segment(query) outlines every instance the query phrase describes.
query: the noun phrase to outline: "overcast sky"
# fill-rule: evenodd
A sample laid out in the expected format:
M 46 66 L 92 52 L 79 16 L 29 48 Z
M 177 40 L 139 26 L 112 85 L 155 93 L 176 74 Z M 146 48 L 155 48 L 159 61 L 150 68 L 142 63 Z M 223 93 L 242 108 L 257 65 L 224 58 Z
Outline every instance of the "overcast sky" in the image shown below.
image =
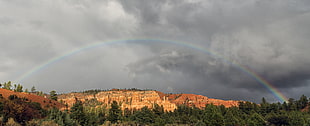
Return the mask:
M 0 0 L 0 79 L 2 83 L 10 80 L 16 83 L 20 83 L 27 88 L 34 86 L 39 90 L 46 92 L 53 90 L 61 93 L 91 89 L 131 88 L 154 89 L 165 92 L 180 93 L 191 93 L 204 95 L 212 98 L 242 100 L 259 102 L 263 96 L 270 101 L 279 101 L 276 97 L 266 88 L 238 67 L 226 62 L 221 58 L 189 47 L 163 42 L 132 41 L 114 44 L 108 44 L 80 52 L 49 65 L 22 80 L 17 80 L 23 75 L 53 58 L 61 56 L 71 51 L 94 43 L 120 40 L 144 38 L 166 40 L 177 42 L 182 42 L 211 51 L 220 55 L 230 62 L 237 62 L 255 72 L 269 82 L 287 97 L 297 99 L 303 94 L 310 96 L 310 4 L 310 0 L 148 0 L 26 0 Z

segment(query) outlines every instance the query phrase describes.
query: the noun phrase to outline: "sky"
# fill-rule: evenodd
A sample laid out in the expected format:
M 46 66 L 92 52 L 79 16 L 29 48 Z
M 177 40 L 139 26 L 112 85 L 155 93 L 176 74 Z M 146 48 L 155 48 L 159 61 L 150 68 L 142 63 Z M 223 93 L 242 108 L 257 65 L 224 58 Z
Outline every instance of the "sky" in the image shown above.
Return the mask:
M 192 93 L 220 99 L 246 100 L 260 103 L 262 96 L 273 103 L 280 100 L 262 84 L 239 67 L 245 67 L 254 72 L 260 77 L 266 80 L 286 97 L 297 99 L 303 94 L 309 97 L 310 81 L 310 0 L 154 0 L 150 1 L 140 0 L 7 0 L 0 0 L 0 82 L 14 81 L 12 83 L 19 83 L 30 89 L 33 86 L 45 92 L 55 90 L 59 93 L 64 93 L 94 89 L 129 88 L 152 89 L 173 93 Z M 103 43 L 99 46 L 83 50 L 82 48 L 97 43 Z M 52 63 L 46 64 L 53 59 L 60 58 Z M 73 55 L 64 56 L 77 50 Z M 151 42 L 147 40 L 158 40 Z

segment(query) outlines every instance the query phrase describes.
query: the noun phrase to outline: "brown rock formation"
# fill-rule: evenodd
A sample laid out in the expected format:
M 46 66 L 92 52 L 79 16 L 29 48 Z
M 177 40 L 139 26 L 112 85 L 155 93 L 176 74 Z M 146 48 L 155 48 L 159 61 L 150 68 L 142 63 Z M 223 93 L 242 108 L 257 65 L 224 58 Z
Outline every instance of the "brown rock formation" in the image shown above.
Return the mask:
M 75 103 L 76 99 L 78 99 L 84 102 L 88 100 L 95 99 L 100 102 L 106 105 L 110 105 L 113 101 L 117 101 L 121 106 L 123 110 L 127 108 L 130 110 L 135 109 L 139 109 L 145 106 L 152 108 L 156 104 L 163 106 L 165 111 L 174 111 L 178 105 L 183 104 L 190 106 L 195 106 L 199 108 L 205 107 L 205 104 L 223 105 L 226 107 L 237 106 L 239 101 L 228 101 L 215 99 L 211 99 L 205 96 L 200 95 L 188 94 L 165 94 L 161 92 L 157 91 L 147 91 L 117 90 L 115 89 L 110 91 L 104 91 L 97 93 L 93 94 L 81 93 L 75 93 L 63 94 L 58 96 L 58 100 L 66 104 L 70 107 Z
M 192 94 L 169 94 L 165 96 L 168 97 L 171 102 L 176 104 L 177 105 L 186 104 L 184 105 L 190 106 L 194 106 L 200 108 L 204 108 L 206 104 L 211 104 L 219 106 L 220 105 L 225 105 L 223 106 L 228 107 L 236 106 L 238 105 L 238 101 L 234 101 L 230 100 L 226 101 L 227 100 L 213 99 L 209 98 L 205 96 Z
M 20 98 L 27 98 L 29 102 L 37 102 L 41 104 L 42 108 L 48 108 L 52 107 L 61 108 L 65 107 L 65 106 L 58 102 L 50 99 L 46 98 L 46 96 L 44 97 L 29 93 L 21 92 L 16 92 L 9 90 L 0 88 L 0 93 L 3 97 L 7 99 L 10 95 L 15 95 Z

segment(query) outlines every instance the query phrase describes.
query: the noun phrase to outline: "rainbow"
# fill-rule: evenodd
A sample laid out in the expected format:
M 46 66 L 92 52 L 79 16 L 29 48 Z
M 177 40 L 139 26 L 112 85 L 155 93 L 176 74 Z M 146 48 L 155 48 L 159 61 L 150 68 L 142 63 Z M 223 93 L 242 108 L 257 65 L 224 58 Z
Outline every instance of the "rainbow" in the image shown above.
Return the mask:
M 225 62 L 232 65 L 237 68 L 238 68 L 245 73 L 254 79 L 258 82 L 269 91 L 279 100 L 282 102 L 287 101 L 287 98 L 276 88 L 269 82 L 262 77 L 260 75 L 249 68 L 245 66 L 244 66 L 236 61 L 230 61 L 226 58 L 220 55 L 215 52 L 212 52 L 204 48 L 200 47 L 196 45 L 190 44 L 183 42 L 178 42 L 166 40 L 154 39 L 128 39 L 126 40 L 118 40 L 105 42 L 101 42 L 95 43 L 67 52 L 62 55 L 53 58 L 45 62 L 40 65 L 33 68 L 23 74 L 16 79 L 15 82 L 21 82 L 31 76 L 48 67 L 50 67 L 49 66 L 76 54 L 84 51 L 89 50 L 103 46 L 109 45 L 111 44 L 132 43 L 158 43 L 171 44 L 180 46 L 193 49 L 204 53 L 220 59 Z

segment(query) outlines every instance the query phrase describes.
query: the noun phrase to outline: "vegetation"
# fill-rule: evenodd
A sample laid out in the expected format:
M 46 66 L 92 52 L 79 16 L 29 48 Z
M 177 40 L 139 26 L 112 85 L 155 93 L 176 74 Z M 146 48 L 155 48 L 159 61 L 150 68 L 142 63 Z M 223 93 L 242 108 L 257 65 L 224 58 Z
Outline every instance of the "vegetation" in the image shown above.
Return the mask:
M 56 91 L 52 90 L 54 91 L 50 91 L 50 99 L 57 101 L 57 96 Z
M 109 105 L 106 105 L 94 99 L 90 99 L 83 102 L 77 99 L 74 105 L 68 110 L 60 110 L 56 108 L 51 108 L 48 110 L 44 110 L 39 103 L 32 102 L 25 98 L 20 98 L 16 95 L 12 95 L 7 98 L 3 98 L 0 94 L 0 125 L 27 125 L 31 126 L 42 125 L 76 126 L 101 125 L 117 124 L 128 125 L 154 125 L 158 126 L 165 125 L 173 125 L 220 126 L 300 126 L 310 126 L 310 119 L 309 100 L 304 94 L 297 100 L 293 99 L 289 99 L 288 102 L 278 103 L 268 103 L 264 97 L 260 104 L 249 102 L 239 102 L 239 106 L 227 108 L 223 106 L 216 106 L 212 104 L 208 104 L 202 109 L 194 107 L 190 107 L 183 105 L 178 106 L 173 112 L 164 111 L 164 107 L 157 104 L 154 104 L 153 108 L 144 107 L 138 110 L 131 110 L 127 109 L 121 110 L 121 104 L 114 101 Z M 13 89 L 10 82 L 2 84 L 3 88 L 18 91 L 17 89 L 18 85 Z M 50 91 L 50 99 L 57 100 L 57 96 L 56 91 Z M 99 90 L 88 91 L 87 93 L 95 93 Z
M 153 108 L 144 107 L 139 110 L 132 110 L 124 109 L 123 112 L 120 108 L 120 104 L 113 100 L 112 105 L 100 107 L 91 107 L 92 103 L 87 105 L 78 100 L 69 111 L 60 111 L 56 109 L 53 109 L 48 112 L 47 117 L 43 120 L 48 121 L 53 121 L 59 125 L 67 126 L 74 125 L 98 125 L 114 123 L 126 125 L 198 125 L 205 126 L 203 125 L 216 126 L 281 126 L 302 126 L 310 125 L 310 120 L 309 101 L 304 95 L 298 100 L 291 99 L 289 103 L 268 103 L 263 97 L 261 104 L 258 104 L 250 102 L 240 102 L 238 107 L 225 108 L 224 106 L 216 106 L 208 103 L 205 108 L 201 109 L 194 107 L 190 107 L 183 105 L 178 106 L 174 112 L 165 112 L 162 106 L 155 104 Z
M 43 109 L 42 109 L 40 104 L 38 103 L 33 102 L 29 102 L 28 99 L 22 98 L 17 97 L 16 95 L 12 95 L 7 99 L 3 98 L 1 94 L 0 101 L 0 107 L 1 113 L 0 113 L 2 118 L 1 123 L 5 123 L 5 122 L 9 121 L 10 118 L 15 120 L 18 123 L 22 125 L 25 125 L 27 121 L 29 121 L 33 119 L 40 119 L 46 116 L 46 111 Z
M 151 89 L 145 89 L 131 88 L 127 88 L 129 89 L 125 88 L 123 89 L 114 89 L 106 90 L 98 89 L 94 89 L 82 91 L 82 93 L 89 94 L 96 94 L 100 92 L 109 91 L 155 91 Z M 79 93 L 77 92 L 76 92 L 74 93 Z

